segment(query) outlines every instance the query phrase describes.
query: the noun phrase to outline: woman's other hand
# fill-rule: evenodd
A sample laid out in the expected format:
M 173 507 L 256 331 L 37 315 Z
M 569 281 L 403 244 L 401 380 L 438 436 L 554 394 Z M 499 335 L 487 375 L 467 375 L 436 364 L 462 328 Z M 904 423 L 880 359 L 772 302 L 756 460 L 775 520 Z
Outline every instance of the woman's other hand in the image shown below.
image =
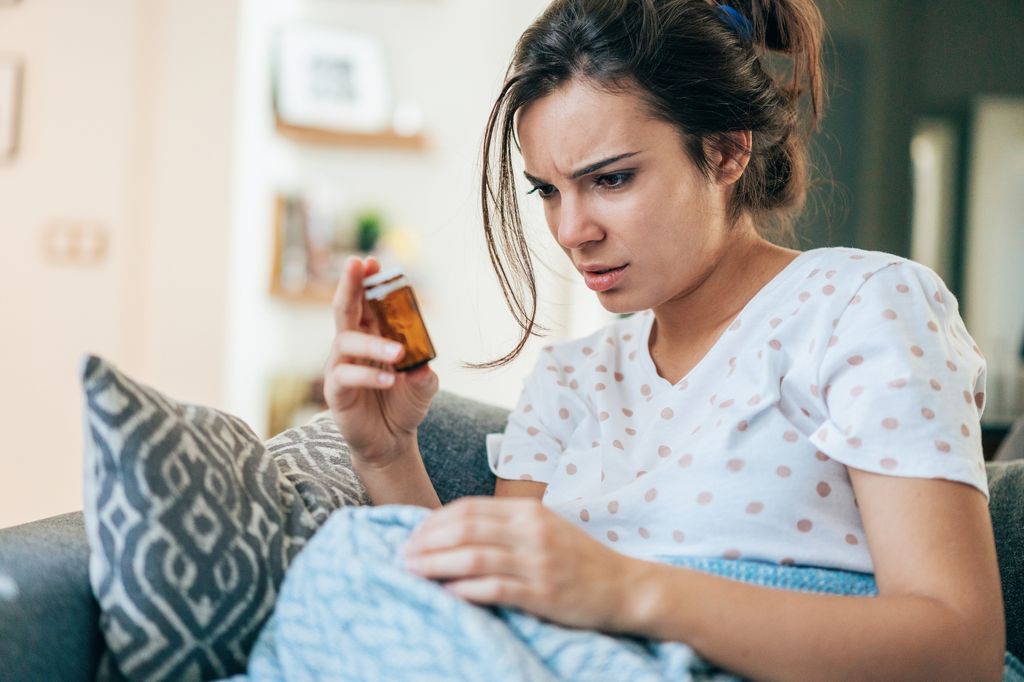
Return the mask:
M 519 498 L 466 497 L 455 501 L 432 513 L 411 535 L 405 547 L 406 565 L 410 571 L 423 577 L 443 581 L 445 588 L 469 601 L 479 604 L 512 606 L 555 623 L 571 627 L 609 631 L 617 631 L 616 621 L 629 588 L 628 579 L 632 559 L 607 547 L 535 499 Z
M 415 445 L 416 429 L 425 417 L 433 397 L 438 392 L 438 377 L 426 364 L 410 372 L 395 372 L 394 365 L 404 354 L 403 346 L 380 335 L 380 327 L 366 301 L 362 284 L 364 278 L 379 271 L 381 265 L 373 258 L 350 257 L 346 260 L 333 303 L 336 332 L 324 374 L 324 395 L 332 416 L 350 447 L 355 462 L 375 466 L 385 466 L 399 456 L 406 447 Z

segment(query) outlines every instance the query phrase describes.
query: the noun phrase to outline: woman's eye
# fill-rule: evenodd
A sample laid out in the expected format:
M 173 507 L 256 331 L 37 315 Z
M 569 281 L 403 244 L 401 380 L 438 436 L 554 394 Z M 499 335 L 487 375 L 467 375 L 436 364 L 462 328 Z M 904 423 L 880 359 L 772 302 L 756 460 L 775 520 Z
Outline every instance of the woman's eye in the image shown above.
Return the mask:
M 610 189 L 617 189 L 627 184 L 632 179 L 633 173 L 621 172 L 604 175 L 596 179 L 596 183 Z
M 536 192 L 540 198 L 545 199 L 550 198 L 556 189 L 551 185 L 535 185 L 533 189 L 527 192 L 527 194 L 532 194 Z

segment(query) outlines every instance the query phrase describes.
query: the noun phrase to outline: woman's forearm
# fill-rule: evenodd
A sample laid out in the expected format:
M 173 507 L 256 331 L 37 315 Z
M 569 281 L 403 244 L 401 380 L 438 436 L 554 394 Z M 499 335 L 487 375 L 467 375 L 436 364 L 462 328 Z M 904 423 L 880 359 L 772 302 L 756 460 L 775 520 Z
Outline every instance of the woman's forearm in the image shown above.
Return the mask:
M 353 457 L 353 470 L 366 488 L 372 504 L 376 506 L 387 504 L 403 504 L 421 506 L 434 509 L 442 506 L 439 498 L 427 473 L 415 437 L 405 443 L 399 455 L 387 464 L 375 465 L 360 463 L 357 457 Z
M 865 597 L 803 593 L 759 586 L 668 565 L 636 560 L 631 566 L 631 596 L 622 611 L 623 620 L 613 629 L 663 640 L 685 642 L 706 659 L 730 671 L 753 679 L 923 679 L 1001 679 L 1004 643 L 1002 631 L 983 625 L 971 625 L 945 604 L 927 597 L 912 595 Z

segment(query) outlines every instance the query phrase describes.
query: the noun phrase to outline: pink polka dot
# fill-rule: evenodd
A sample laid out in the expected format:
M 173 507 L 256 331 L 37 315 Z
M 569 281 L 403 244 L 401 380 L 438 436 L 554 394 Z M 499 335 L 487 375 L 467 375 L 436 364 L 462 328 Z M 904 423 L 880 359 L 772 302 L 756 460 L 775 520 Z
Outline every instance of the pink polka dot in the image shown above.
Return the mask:
M 930 383 L 931 388 L 936 391 L 940 391 L 942 387 L 940 383 L 936 380 L 935 379 L 931 379 L 929 383 Z
M 746 508 L 746 513 L 751 514 L 757 514 L 764 510 L 764 503 L 756 501 L 748 504 Z
M 712 493 L 708 491 L 702 491 L 697 497 L 697 503 L 700 505 L 707 505 L 712 501 L 713 497 Z
M 941 452 L 946 453 L 950 452 L 951 448 L 950 444 L 948 442 L 941 440 L 936 440 L 934 444 L 937 449 Z
M 600 445 L 598 441 L 594 440 L 596 441 L 592 441 L 592 448 L 596 448 Z
M 666 407 L 660 413 L 662 418 L 668 420 L 674 416 L 674 411 L 670 408 Z
M 648 490 L 645 494 L 644 498 L 646 502 L 652 502 L 657 496 L 657 489 L 653 488 Z
M 857 537 L 852 534 L 846 534 L 845 539 L 846 543 L 850 545 L 858 545 L 859 543 Z
M 811 521 L 807 519 L 800 519 L 797 524 L 797 529 L 801 532 L 807 533 L 814 527 Z
M 683 543 L 685 539 L 684 533 L 678 530 L 674 530 L 672 534 L 673 540 L 678 543 Z
M 835 287 L 830 284 L 825 286 L 822 289 L 823 294 L 828 295 L 832 295 L 835 291 Z
M 807 301 L 810 297 L 810 293 L 805 291 L 800 293 L 798 297 L 799 301 L 803 302 Z
M 584 347 L 581 352 L 585 355 L 590 355 L 594 352 L 592 348 L 588 347 Z
M 595 371 L 600 372 L 607 372 L 607 367 L 602 364 L 595 367 Z
M 579 515 L 580 519 L 584 522 L 589 522 L 590 518 L 590 515 L 588 510 L 584 509 L 580 511 Z
M 649 539 L 650 535 L 650 533 L 646 528 L 640 527 L 638 530 L 638 534 L 644 539 Z
M 527 430 L 528 435 L 535 436 L 539 433 L 539 429 L 535 427 L 531 426 L 527 428 Z
M 622 336 L 623 341 L 629 341 L 633 338 L 632 335 L 627 333 Z
M 826 274 L 826 279 L 830 279 L 836 274 L 836 270 L 829 270 Z
M 640 470 L 636 472 L 635 477 L 635 478 L 639 478 L 642 476 L 647 474 L 647 470 Z
M 532 404 L 526 404 L 523 409 L 523 412 L 526 413 L 532 412 L 533 408 Z
M 598 382 L 595 386 L 595 390 L 598 391 L 602 391 L 606 389 L 606 385 L 603 383 Z
M 924 418 L 929 420 L 934 419 L 935 415 L 934 411 L 926 407 L 927 408 L 922 408 L 921 413 Z
M 723 554 L 723 558 L 731 560 L 735 560 L 740 558 L 741 552 L 737 549 L 727 549 Z
M 792 471 L 789 467 L 785 466 L 779 466 L 776 470 L 776 474 L 781 477 L 785 478 L 789 477 L 792 473 Z
M 873 276 L 873 272 L 867 272 L 862 275 L 862 279 L 867 280 L 868 280 Z
M 619 538 L 618 534 L 614 531 L 610 530 L 606 533 L 608 539 L 613 542 L 617 542 Z
M 576 465 L 572 463 L 566 464 L 566 472 L 570 475 L 575 475 L 578 470 Z
M 799 437 L 796 431 L 788 430 L 783 435 L 783 439 L 788 442 L 792 443 L 797 441 Z
M 820 269 L 816 268 L 811 271 L 812 272 L 808 275 L 807 279 L 811 279 L 812 278 L 820 272 Z
M 528 474 L 523 474 L 519 476 L 519 480 L 531 481 L 534 480 L 532 476 Z
M 782 345 L 780 341 L 776 339 L 772 339 L 768 344 L 772 349 L 777 351 L 781 349 Z
M 829 340 L 827 344 L 828 347 L 833 347 L 838 344 L 839 340 L 837 336 L 833 335 L 832 335 Z
M 503 463 L 507 463 L 513 460 L 513 455 L 505 455 L 503 458 Z
M 970 404 L 973 402 L 972 397 L 969 391 L 966 390 L 962 392 L 962 394 L 966 404 Z
M 891 430 L 899 428 L 899 423 L 897 419 L 890 417 L 882 420 L 882 426 L 887 429 Z
M 858 305 L 861 301 L 862 300 L 860 296 L 859 295 L 855 295 L 850 301 L 850 305 Z
M 665 445 L 661 445 L 658 449 L 658 453 L 659 457 L 666 458 L 671 455 L 672 450 L 669 446 Z
M 680 457 L 678 461 L 679 466 L 683 468 L 689 467 L 692 463 L 693 459 L 693 455 L 691 453 L 687 453 Z
M 572 380 L 571 380 L 569 384 L 570 388 L 574 389 L 574 390 L 578 388 L 579 386 L 578 381 L 574 379 Z
M 920 358 L 924 355 L 924 351 L 918 346 L 915 345 L 910 347 L 910 350 L 913 355 Z
M 761 398 L 759 394 L 755 393 L 746 403 L 750 406 L 755 406 L 760 402 Z
M 934 300 L 940 304 L 944 302 L 944 299 L 942 295 L 939 291 L 936 291 L 933 296 Z
M 830 459 L 825 453 L 819 450 L 820 451 L 816 451 L 815 456 L 819 461 L 826 462 Z
M 939 330 L 938 325 L 933 321 L 929 321 L 927 325 L 928 329 L 933 332 L 938 332 Z
M 741 420 L 737 425 L 737 430 L 740 432 L 745 432 L 749 427 L 749 422 L 746 420 Z
M 975 403 L 976 407 L 980 410 L 984 406 L 985 400 L 985 395 L 983 392 L 979 392 L 974 395 Z
M 882 312 L 882 317 L 889 320 L 893 320 L 897 319 L 898 315 L 893 309 L 887 309 Z
M 946 365 L 949 370 L 953 372 L 957 372 L 957 365 L 951 361 L 947 360 Z
M 847 361 L 850 365 L 855 366 L 862 364 L 864 360 L 862 356 L 858 355 L 855 355 L 848 358 Z
M 888 382 L 888 386 L 895 389 L 900 389 L 904 388 L 907 384 L 907 380 L 904 378 L 898 378 L 892 380 Z
M 544 351 L 549 352 L 553 351 L 553 345 L 546 345 L 548 346 L 544 346 L 543 349 Z
M 856 449 L 861 447 L 862 443 L 861 439 L 857 437 L 852 437 L 847 439 L 847 443 L 851 447 Z
M 633 360 L 636 358 L 637 352 L 638 351 L 634 350 L 629 352 L 628 357 L 629 360 Z
M 819 496 L 823 498 L 828 496 L 831 492 L 831 486 L 826 482 L 819 482 L 816 487 L 816 490 Z
M 773 329 L 777 327 L 782 321 L 780 318 L 776 317 L 777 318 L 772 318 L 769 323 L 770 325 Z
M 608 512 L 612 514 L 616 514 L 619 509 L 619 502 L 614 500 L 613 500 L 608 503 L 607 508 Z
M 561 408 L 558 413 L 560 418 L 564 420 L 568 419 L 570 415 L 569 411 L 565 408 Z
M 970 435 L 970 431 L 967 425 L 962 423 L 961 428 L 961 434 L 965 437 L 969 437 Z
M 795 560 L 787 557 L 788 558 L 784 558 L 780 561 L 780 565 L 789 566 L 794 566 L 795 564 Z
M 744 459 L 734 458 L 729 460 L 727 464 L 727 468 L 731 471 L 736 472 L 742 470 L 745 465 Z
M 710 404 L 714 405 L 716 402 L 717 398 L 717 394 L 712 394 L 709 398 L 709 400 Z
M 615 439 L 612 443 L 613 447 L 618 448 L 616 449 L 624 450 L 624 447 L 620 440 Z
M 565 366 L 564 368 L 564 372 L 569 373 L 573 373 L 575 370 L 573 366 Z
M 553 372 L 558 372 L 558 368 L 554 365 L 550 365 L 546 367 L 547 370 Z
M 684 379 L 679 385 L 679 390 L 686 390 L 688 387 L 688 380 Z
M 731 331 L 735 331 L 741 328 L 742 323 L 741 319 L 737 318 L 729 327 L 730 332 Z
M 624 380 L 624 376 L 622 373 L 618 372 L 614 372 L 614 377 L 617 382 L 621 382 Z
M 547 461 L 548 458 L 546 454 L 542 453 L 537 453 L 533 456 L 535 460 L 540 462 Z
M 903 284 L 898 284 L 896 287 L 897 291 L 901 293 L 908 293 L 910 289 L 907 285 Z
M 599 421 L 605 421 L 610 417 L 609 413 L 605 411 L 601 411 L 599 414 Z
M 721 403 L 719 407 L 723 409 L 729 408 L 730 407 L 734 404 L 734 400 L 732 398 Z
M 887 470 L 892 470 L 898 467 L 898 460 L 891 458 L 884 458 L 880 461 L 880 465 Z

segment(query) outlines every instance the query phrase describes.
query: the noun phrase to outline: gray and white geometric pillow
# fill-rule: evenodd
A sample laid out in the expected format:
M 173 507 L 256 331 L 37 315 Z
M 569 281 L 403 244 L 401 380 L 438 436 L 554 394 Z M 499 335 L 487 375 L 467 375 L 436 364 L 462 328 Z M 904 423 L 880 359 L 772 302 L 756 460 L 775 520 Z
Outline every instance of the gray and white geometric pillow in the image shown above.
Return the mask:
M 306 426 L 288 430 L 265 443 L 240 419 L 212 408 L 180 403 L 137 383 L 100 358 L 89 355 L 82 364 L 85 411 L 84 515 L 90 550 L 90 582 L 101 611 L 100 624 L 111 660 L 105 660 L 100 669 L 133 680 L 199 680 L 221 678 L 243 671 L 259 630 L 273 609 L 279 585 L 290 562 L 335 508 L 368 503 L 366 493 L 351 469 L 348 449 L 329 416 L 321 416 Z

